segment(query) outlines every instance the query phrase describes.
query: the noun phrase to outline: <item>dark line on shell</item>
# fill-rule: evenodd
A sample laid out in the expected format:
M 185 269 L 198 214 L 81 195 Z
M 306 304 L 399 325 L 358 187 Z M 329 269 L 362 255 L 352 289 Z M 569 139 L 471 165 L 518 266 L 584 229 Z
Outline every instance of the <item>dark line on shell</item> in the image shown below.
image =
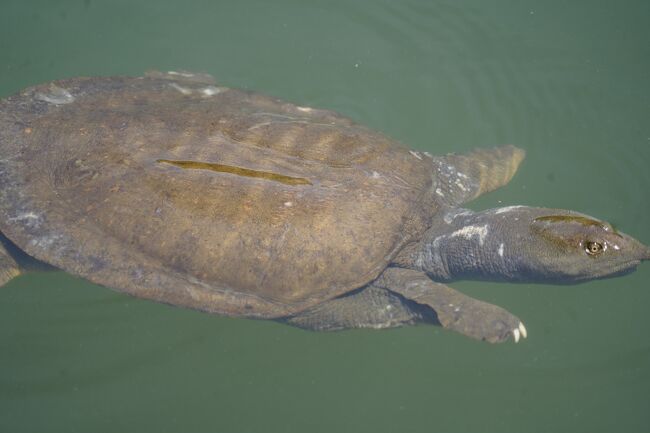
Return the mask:
M 155 162 L 168 164 L 185 169 L 189 169 L 208 170 L 223 173 L 235 174 L 236 175 L 267 180 L 274 181 L 289 185 L 313 185 L 308 179 L 284 175 L 276 173 L 251 169 L 223 164 L 197 161 L 183 160 L 175 160 L 159 159 Z

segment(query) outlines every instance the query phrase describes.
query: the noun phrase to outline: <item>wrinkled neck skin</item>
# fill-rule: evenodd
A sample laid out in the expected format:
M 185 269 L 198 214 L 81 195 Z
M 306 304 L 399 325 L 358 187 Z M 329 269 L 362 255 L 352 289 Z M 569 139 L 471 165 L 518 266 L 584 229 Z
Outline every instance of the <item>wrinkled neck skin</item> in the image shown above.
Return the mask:
M 619 275 L 633 270 L 641 261 L 650 259 L 650 249 L 634 239 L 617 231 L 607 223 L 576 212 L 570 211 L 522 206 L 511 206 L 478 212 L 465 209 L 447 208 L 438 213 L 431 227 L 420 242 L 402 255 L 399 265 L 424 271 L 433 279 L 439 281 L 466 279 L 504 281 L 570 283 Z M 602 247 L 602 253 L 588 254 L 588 248 L 596 243 Z
M 435 280 L 444 281 L 459 279 L 503 280 L 525 280 L 522 270 L 526 267 L 522 260 L 522 247 L 527 242 L 526 235 L 510 228 L 505 220 L 499 217 L 499 209 L 477 212 L 466 209 L 450 208 L 441 214 L 426 233 L 420 245 L 412 255 L 414 267 L 425 272 Z

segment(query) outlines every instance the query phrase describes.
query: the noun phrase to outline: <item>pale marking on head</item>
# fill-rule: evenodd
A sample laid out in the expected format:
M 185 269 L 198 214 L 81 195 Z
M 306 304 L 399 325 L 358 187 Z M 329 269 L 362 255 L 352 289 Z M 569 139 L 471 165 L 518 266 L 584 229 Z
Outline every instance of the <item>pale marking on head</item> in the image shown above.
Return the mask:
M 284 201 L 284 206 L 287 207 L 291 207 L 293 206 L 293 202 L 289 201 L 285 202 Z
M 420 153 L 412 150 L 409 150 L 409 153 L 413 156 L 420 160 L 422 160 L 422 156 L 419 154 Z
M 222 89 L 214 86 L 209 86 L 202 89 L 201 88 L 201 92 L 204 96 L 208 97 L 213 96 L 217 94 L 222 92 Z
M 502 242 L 499 246 L 498 251 L 499 256 L 502 257 L 503 257 L 504 251 L 504 245 Z
M 300 111 L 308 113 L 312 111 L 313 111 L 313 109 L 309 107 L 297 106 L 296 108 Z
M 184 95 L 189 95 L 192 93 L 192 89 L 189 89 L 181 86 L 176 83 L 170 83 L 169 85 L 180 92 Z
M 381 177 L 381 176 L 377 171 L 373 171 L 371 176 L 373 179 L 377 179 Z
M 453 232 L 450 236 L 455 237 L 461 236 L 467 239 L 471 239 L 475 236 L 478 236 L 479 240 L 479 244 L 482 246 L 488 233 L 488 224 L 481 226 L 467 226 Z
M 611 226 L 608 223 L 594 219 L 588 216 L 582 215 L 548 215 L 535 218 L 534 222 L 564 223 L 577 223 L 587 227 L 590 226 L 595 226 L 608 232 L 613 232 L 613 234 L 618 234 L 615 230 L 613 231 Z
M 519 208 L 523 207 L 525 207 L 520 205 L 516 205 L 514 206 L 510 206 L 499 208 L 495 210 L 494 211 L 495 216 L 496 215 L 512 211 Z
M 65 89 L 52 84 L 50 87 L 49 92 L 45 93 L 39 92 L 35 95 L 36 99 L 57 105 L 67 104 L 73 102 L 75 99 L 69 91 Z

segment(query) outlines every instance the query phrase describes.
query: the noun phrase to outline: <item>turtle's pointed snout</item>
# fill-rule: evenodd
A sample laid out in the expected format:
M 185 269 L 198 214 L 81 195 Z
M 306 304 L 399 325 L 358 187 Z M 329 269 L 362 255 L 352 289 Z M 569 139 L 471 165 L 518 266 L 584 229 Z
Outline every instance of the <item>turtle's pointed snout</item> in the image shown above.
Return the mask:
M 635 241 L 634 247 L 636 247 L 632 250 L 635 252 L 634 255 L 637 256 L 638 260 L 642 261 L 646 261 L 650 260 L 650 247 L 649 247 L 638 241 Z
M 650 247 L 649 247 L 638 240 L 627 235 L 623 235 L 627 242 L 623 245 L 623 250 L 627 250 L 629 259 L 637 261 L 650 261 Z
M 646 260 L 650 260 L 650 247 L 644 246 L 644 251 L 641 260 L 646 261 Z

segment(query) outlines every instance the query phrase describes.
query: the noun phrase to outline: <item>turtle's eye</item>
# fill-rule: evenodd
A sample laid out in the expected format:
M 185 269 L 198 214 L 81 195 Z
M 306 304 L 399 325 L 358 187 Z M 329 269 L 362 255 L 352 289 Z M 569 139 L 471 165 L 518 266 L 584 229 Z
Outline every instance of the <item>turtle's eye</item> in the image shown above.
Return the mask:
M 588 241 L 584 244 L 585 248 L 585 252 L 590 255 L 597 255 L 603 252 L 605 246 L 601 243 L 592 241 Z

